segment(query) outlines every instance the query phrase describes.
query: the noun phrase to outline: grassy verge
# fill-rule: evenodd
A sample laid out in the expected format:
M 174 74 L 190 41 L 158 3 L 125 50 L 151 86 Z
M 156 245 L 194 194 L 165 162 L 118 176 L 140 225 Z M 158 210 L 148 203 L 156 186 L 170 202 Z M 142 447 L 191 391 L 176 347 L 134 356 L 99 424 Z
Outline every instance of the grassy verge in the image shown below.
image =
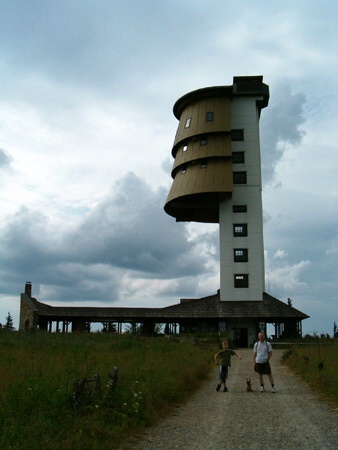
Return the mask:
M 130 335 L 120 336 L 105 334 L 66 334 L 46 333 L 24 334 L 2 331 L 0 337 L 0 448 L 6 450 L 54 450 L 58 449 L 91 450 L 106 448 L 117 448 L 124 439 L 138 433 L 168 411 L 174 405 L 183 401 L 208 377 L 213 361 L 209 348 L 203 348 L 161 338 L 146 338 Z M 80 404 L 72 402 L 73 382 L 84 377 L 91 378 L 100 374 L 102 382 L 101 390 Z M 112 396 L 107 375 L 112 372 L 115 365 L 119 368 L 119 377 L 116 389 Z
M 289 349 L 284 352 L 283 358 L 283 362 L 290 367 L 292 371 L 299 375 L 305 381 L 324 399 L 328 401 L 333 407 L 338 407 L 338 340 L 327 340 L 323 339 L 310 343 L 306 343 L 302 345 L 292 345 Z

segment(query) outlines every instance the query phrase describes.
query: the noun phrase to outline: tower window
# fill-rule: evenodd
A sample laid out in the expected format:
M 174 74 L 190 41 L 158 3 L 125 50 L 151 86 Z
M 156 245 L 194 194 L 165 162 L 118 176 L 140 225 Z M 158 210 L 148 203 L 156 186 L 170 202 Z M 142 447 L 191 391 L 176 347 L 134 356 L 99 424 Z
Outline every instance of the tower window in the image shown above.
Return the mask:
M 234 224 L 233 227 L 233 235 L 236 237 L 247 236 L 247 224 Z
M 207 136 L 202 136 L 200 140 L 200 145 L 203 146 L 207 145 Z
M 200 168 L 206 168 L 207 166 L 207 161 L 206 160 L 202 160 L 200 164 Z
M 244 139 L 244 130 L 242 129 L 233 129 L 235 130 L 231 130 L 231 140 L 234 141 L 243 141 Z
M 184 145 L 183 148 L 183 152 L 186 152 L 188 148 L 188 145 Z
M 214 117 L 214 113 L 212 112 L 207 112 L 206 115 L 206 122 L 209 122 L 213 121 Z
M 232 155 L 232 162 L 233 164 L 244 163 L 245 161 L 245 159 L 244 152 L 233 152 Z
M 234 287 L 237 288 L 247 288 L 249 285 L 248 274 L 235 274 L 234 277 Z
M 184 174 L 185 174 L 187 169 L 185 165 L 184 167 L 182 167 L 181 173 Z
M 233 205 L 233 212 L 236 213 L 246 213 L 247 211 L 247 205 Z
M 189 118 L 191 117 L 187 118 L 185 124 L 185 128 L 191 127 L 190 126 L 191 122 L 191 118 Z
M 246 184 L 247 182 L 247 175 L 245 171 L 240 171 L 242 172 L 234 172 L 233 175 L 233 183 L 236 184 Z
M 234 249 L 234 262 L 247 262 L 248 260 L 248 249 Z

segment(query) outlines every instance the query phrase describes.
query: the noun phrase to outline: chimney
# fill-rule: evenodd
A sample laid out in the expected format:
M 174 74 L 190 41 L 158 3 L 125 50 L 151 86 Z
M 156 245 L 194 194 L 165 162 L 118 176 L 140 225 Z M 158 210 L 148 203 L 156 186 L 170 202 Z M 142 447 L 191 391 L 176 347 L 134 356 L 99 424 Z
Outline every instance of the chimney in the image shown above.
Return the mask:
M 25 294 L 29 297 L 31 297 L 32 293 L 32 283 L 30 282 L 26 282 L 25 287 Z

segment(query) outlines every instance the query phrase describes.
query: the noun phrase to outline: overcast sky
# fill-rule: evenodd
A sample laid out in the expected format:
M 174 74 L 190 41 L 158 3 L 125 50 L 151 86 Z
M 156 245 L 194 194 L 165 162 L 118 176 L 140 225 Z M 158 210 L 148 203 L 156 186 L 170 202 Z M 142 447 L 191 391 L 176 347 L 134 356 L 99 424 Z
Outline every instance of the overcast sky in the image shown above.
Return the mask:
M 266 291 L 285 302 L 291 297 L 294 306 L 312 317 L 303 322 L 303 332 L 332 333 L 334 321 L 338 322 L 337 291 L 338 216 L 337 207 L 338 127 L 337 92 L 338 4 L 336 0 L 255 1 L 249 0 L 95 0 L 2 0 L 0 10 L 0 322 L 4 323 L 9 311 L 18 327 L 19 298 L 27 280 L 33 283 L 33 294 L 38 300 L 52 305 L 164 307 L 179 302 L 182 297 L 198 298 L 216 293 L 219 286 L 218 225 L 177 223 L 162 210 L 171 184 L 171 149 L 178 124 L 171 111 L 175 101 L 186 93 L 202 87 L 232 84 L 234 75 L 262 75 L 270 88 L 270 103 L 261 116 L 264 228 L 266 263 Z

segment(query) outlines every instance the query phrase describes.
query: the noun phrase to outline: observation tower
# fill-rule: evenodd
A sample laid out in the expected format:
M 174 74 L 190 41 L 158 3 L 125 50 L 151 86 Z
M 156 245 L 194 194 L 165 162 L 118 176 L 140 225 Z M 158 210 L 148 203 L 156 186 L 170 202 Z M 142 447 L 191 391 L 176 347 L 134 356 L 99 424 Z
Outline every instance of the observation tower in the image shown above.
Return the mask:
M 241 76 L 233 78 L 233 85 L 202 88 L 188 93 L 176 101 L 173 111 L 179 122 L 172 149 L 174 161 L 171 173 L 173 182 L 164 206 L 166 213 L 172 216 L 178 221 L 188 221 L 210 223 L 219 223 L 220 243 L 220 301 L 262 301 L 265 290 L 261 166 L 259 127 L 261 110 L 269 104 L 269 86 L 263 83 L 263 76 Z

